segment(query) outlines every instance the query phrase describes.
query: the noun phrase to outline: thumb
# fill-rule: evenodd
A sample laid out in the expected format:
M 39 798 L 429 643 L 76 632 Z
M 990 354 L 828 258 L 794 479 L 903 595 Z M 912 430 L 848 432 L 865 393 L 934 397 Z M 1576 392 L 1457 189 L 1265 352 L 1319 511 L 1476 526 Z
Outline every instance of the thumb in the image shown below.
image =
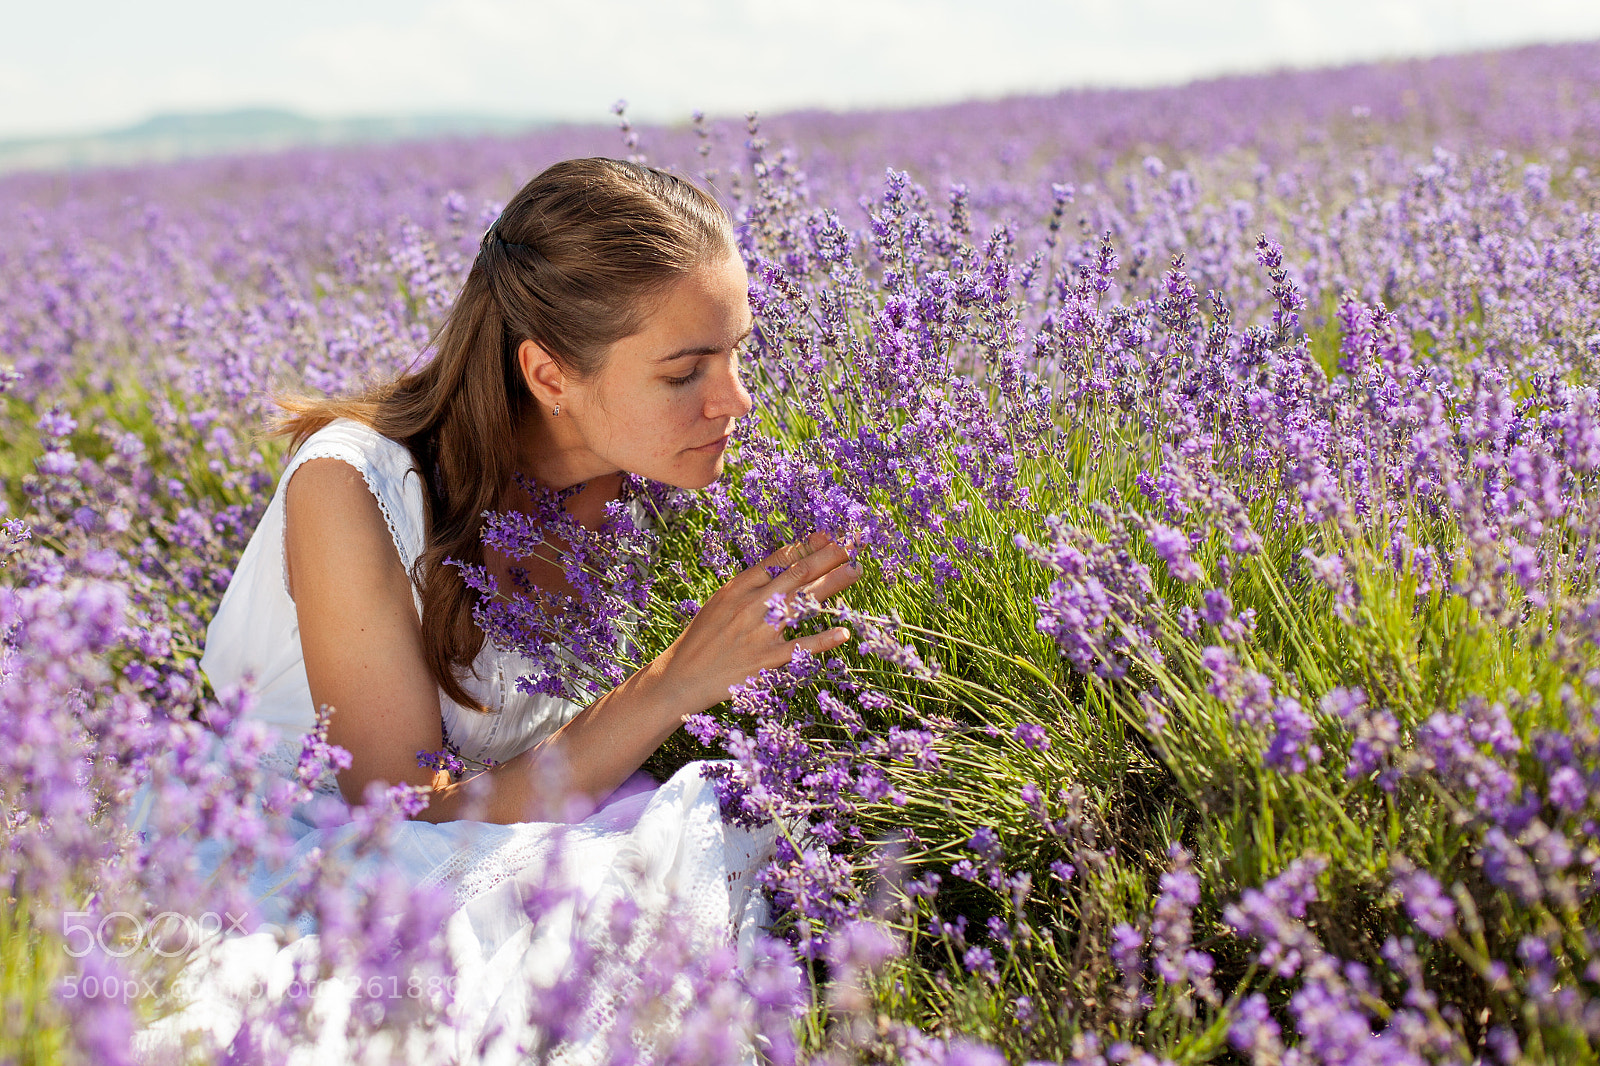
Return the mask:
M 828 629 L 821 632 L 796 639 L 793 644 L 802 648 L 815 656 L 836 648 L 850 640 L 853 635 L 848 628 L 840 626 Z

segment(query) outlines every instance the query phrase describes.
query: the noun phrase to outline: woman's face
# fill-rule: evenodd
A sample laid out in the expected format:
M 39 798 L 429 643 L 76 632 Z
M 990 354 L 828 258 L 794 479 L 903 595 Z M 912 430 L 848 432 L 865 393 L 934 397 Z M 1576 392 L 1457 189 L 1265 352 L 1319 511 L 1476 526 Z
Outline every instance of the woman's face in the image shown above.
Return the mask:
M 737 419 L 751 411 L 752 400 L 739 379 L 740 347 L 752 329 L 747 273 L 737 253 L 687 274 L 660 297 L 642 330 L 611 345 L 603 370 L 592 381 L 559 383 L 552 398 L 561 404 L 561 414 L 551 417 L 548 406 L 539 412 L 547 432 L 542 467 L 556 461 L 549 484 L 576 483 L 621 470 L 682 488 L 704 488 L 721 474 L 727 441 Z M 524 361 L 525 373 L 550 381 Z

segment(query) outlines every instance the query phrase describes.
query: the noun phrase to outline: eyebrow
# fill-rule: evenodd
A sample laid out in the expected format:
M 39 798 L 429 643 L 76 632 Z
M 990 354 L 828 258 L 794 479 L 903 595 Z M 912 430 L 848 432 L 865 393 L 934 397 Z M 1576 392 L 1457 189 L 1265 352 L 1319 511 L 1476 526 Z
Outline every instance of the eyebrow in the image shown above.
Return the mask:
M 701 356 L 715 354 L 725 349 L 715 346 L 702 346 L 682 350 L 656 359 L 655 363 L 660 364 L 691 356 Z M 733 346 L 743 343 L 753 332 L 754 322 L 736 339 Z

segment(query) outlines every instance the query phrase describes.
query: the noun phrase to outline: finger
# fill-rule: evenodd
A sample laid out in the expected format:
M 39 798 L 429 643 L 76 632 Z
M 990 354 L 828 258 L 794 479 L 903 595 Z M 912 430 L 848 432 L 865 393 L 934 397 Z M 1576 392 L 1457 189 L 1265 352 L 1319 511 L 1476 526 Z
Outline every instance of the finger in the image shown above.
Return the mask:
M 792 646 L 799 646 L 814 655 L 819 655 L 837 648 L 847 642 L 853 636 L 847 627 L 834 627 L 819 633 L 799 638 L 792 642 Z
M 802 587 L 800 591 L 810 595 L 820 601 L 828 599 L 857 581 L 862 575 L 862 571 L 859 567 L 845 566 L 838 566 Z
M 828 543 L 827 535 L 821 531 L 816 531 L 805 538 L 782 545 L 767 555 L 758 565 L 773 565 L 790 566 Z
M 783 573 L 775 577 L 772 583 L 773 590 L 788 593 L 822 577 L 848 561 L 849 555 L 845 549 L 837 544 L 829 544 L 791 566 Z M 859 573 L 859 564 L 851 564 L 845 571 Z
M 769 572 L 768 567 L 791 568 L 803 559 L 808 557 L 831 543 L 831 539 L 825 531 L 818 530 L 801 540 L 782 545 L 755 565 L 748 568 L 746 572 L 757 576 L 757 584 L 769 584 L 773 577 Z

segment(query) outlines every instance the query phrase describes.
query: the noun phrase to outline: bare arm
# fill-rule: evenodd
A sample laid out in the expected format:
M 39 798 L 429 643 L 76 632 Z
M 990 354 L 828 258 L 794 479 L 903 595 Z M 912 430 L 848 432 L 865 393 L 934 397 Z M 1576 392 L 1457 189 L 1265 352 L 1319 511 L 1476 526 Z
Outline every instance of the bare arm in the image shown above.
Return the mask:
M 765 600 L 775 592 L 806 591 L 822 600 L 855 580 L 860 571 L 842 566 L 845 550 L 815 538 L 810 544 L 790 545 L 736 576 L 717 592 L 665 653 L 584 709 L 540 745 L 487 771 L 490 788 L 481 807 L 469 801 L 468 783 L 416 766 L 416 751 L 438 751 L 443 745 L 438 687 L 426 665 L 410 584 L 375 499 L 355 469 L 337 459 L 318 459 L 300 466 L 286 491 L 286 551 L 307 673 L 314 702 L 333 706 L 328 739 L 350 751 L 353 763 L 337 776 L 347 802 L 359 803 L 370 780 L 431 786 L 430 804 L 418 817 L 439 823 L 464 817 L 504 824 L 548 817 L 550 759 L 558 762 L 564 792 L 596 802 L 615 790 L 685 719 L 726 698 L 727 688 L 762 669 L 787 663 L 796 644 L 819 654 L 847 638 L 834 630 L 790 641 L 764 622 Z M 767 563 L 794 564 L 776 579 L 764 572 Z
M 373 780 L 430 787 L 448 781 L 448 775 L 417 766 L 416 751 L 439 751 L 443 746 L 438 688 L 425 662 L 420 628 L 409 581 L 376 500 L 355 468 L 337 459 L 313 459 L 296 469 L 285 496 L 285 545 L 290 591 L 295 603 L 306 671 L 314 705 L 330 704 L 329 740 L 351 752 L 351 765 L 337 774 L 342 794 L 352 805 L 362 802 L 364 785 Z

